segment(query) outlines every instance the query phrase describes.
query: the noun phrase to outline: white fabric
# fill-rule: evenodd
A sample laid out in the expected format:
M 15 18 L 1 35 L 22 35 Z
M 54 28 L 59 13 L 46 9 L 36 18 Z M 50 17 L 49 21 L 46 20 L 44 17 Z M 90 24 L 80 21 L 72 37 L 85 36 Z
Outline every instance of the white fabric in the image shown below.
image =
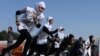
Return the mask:
M 62 32 L 58 32 L 59 43 L 55 41 L 55 48 L 59 48 L 60 45 L 65 36 L 66 35 Z
M 58 36 L 60 40 L 60 42 L 64 39 L 65 35 L 63 32 L 58 32 Z
M 64 28 L 63 27 L 59 27 L 60 30 Z
M 48 21 L 54 19 L 52 16 L 49 16 L 47 19 Z
M 33 22 L 33 18 L 32 20 L 33 16 L 33 13 L 35 13 L 35 10 L 33 8 L 29 7 L 27 7 L 26 10 L 26 14 L 24 15 L 25 19 L 30 20 L 28 21 Z
M 38 17 L 37 15 L 37 19 L 41 19 L 45 18 L 44 14 L 42 12 Z
M 55 45 L 54 44 L 55 48 L 59 48 L 60 47 L 60 43 L 56 42 L 55 43 L 54 41 Z
M 87 56 L 86 55 L 88 52 L 89 56 L 91 56 L 91 45 L 89 49 L 86 48 L 90 45 L 90 43 L 89 38 L 85 43 L 86 47 L 85 45 L 85 50 L 83 56 Z
M 50 32 L 52 28 L 52 25 L 49 24 L 49 22 L 43 26 L 47 27 Z
M 24 23 L 20 22 L 20 25 L 18 27 L 19 30 L 26 29 L 28 29 L 26 25 Z
M 47 42 L 47 37 L 50 36 L 46 33 L 42 31 L 42 28 L 39 32 L 38 39 L 37 40 L 37 44 L 46 44 Z M 49 24 L 49 22 L 43 26 L 47 27 L 48 30 L 51 31 L 52 27 L 53 26 Z
M 44 8 L 46 8 L 45 2 L 41 1 L 41 2 L 36 3 L 36 9 L 39 5 L 40 6 Z
M 27 7 L 24 9 L 26 11 L 26 13 L 24 13 L 24 15 L 23 15 L 21 21 L 23 23 L 23 25 L 21 23 L 20 26 L 18 26 L 18 28 L 19 30 L 22 30 L 22 29 L 27 29 L 27 30 L 30 30 L 31 29 L 33 30 L 35 25 L 34 26 L 33 13 L 37 17 L 37 19 L 40 19 L 40 22 L 45 16 L 43 15 L 43 13 L 40 14 L 37 14 L 36 10 L 34 8 L 31 8 L 31 7 Z M 24 26 L 23 26 L 24 25 Z
M 43 44 L 47 43 L 47 37 L 48 37 L 47 33 L 46 33 L 42 31 L 38 36 L 37 43 L 38 44 Z

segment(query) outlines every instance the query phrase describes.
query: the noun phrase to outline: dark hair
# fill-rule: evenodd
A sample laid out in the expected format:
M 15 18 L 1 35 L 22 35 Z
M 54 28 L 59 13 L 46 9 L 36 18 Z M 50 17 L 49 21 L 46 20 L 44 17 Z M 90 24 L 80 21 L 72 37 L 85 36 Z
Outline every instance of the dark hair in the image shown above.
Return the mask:
M 7 27 L 10 28 L 12 31 L 12 27 L 11 26 Z
M 69 40 L 70 40 L 75 37 L 74 36 L 73 34 L 69 34 Z
M 83 43 L 85 43 L 85 40 L 83 40 Z
M 83 40 L 83 38 L 81 37 L 79 37 L 79 40 Z
M 90 34 L 89 39 L 92 39 L 93 37 L 93 35 L 91 35 Z
M 92 35 L 91 36 L 90 34 L 89 39 L 92 44 L 92 40 L 94 36 Z

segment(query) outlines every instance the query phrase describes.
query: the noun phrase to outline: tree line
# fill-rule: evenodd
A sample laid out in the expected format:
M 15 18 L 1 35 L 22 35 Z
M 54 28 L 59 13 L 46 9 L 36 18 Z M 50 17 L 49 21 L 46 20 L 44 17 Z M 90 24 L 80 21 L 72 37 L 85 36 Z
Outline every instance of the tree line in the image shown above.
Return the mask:
M 0 40 L 7 40 L 7 36 L 8 32 L 6 30 L 2 30 L 1 32 L 0 30 Z M 14 40 L 16 40 L 17 39 L 19 34 L 17 32 L 13 32 L 14 36 Z

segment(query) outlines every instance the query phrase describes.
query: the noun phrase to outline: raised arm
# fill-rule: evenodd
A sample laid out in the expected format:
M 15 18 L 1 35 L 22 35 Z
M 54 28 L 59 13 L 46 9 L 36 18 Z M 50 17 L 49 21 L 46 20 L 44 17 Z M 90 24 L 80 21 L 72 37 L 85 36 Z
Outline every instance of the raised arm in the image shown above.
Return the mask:
M 15 15 L 16 21 L 16 25 L 19 26 L 19 18 L 18 20 L 19 15 L 25 13 L 26 12 L 26 8 L 25 8 L 21 10 L 17 10 Z

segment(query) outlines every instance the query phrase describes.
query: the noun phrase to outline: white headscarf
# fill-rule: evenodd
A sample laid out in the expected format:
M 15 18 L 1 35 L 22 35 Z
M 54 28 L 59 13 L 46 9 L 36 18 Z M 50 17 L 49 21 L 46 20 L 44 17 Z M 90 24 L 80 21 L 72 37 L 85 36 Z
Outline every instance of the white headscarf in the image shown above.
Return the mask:
M 37 10 L 38 6 L 40 6 L 44 8 L 46 8 L 45 2 L 41 1 L 37 3 L 36 2 L 35 7 Z
M 47 19 L 48 22 L 53 19 L 55 19 L 51 16 L 50 15 Z
M 58 35 L 60 40 L 60 42 L 64 39 L 65 35 L 63 31 L 60 30 L 65 29 L 63 27 L 59 27 L 58 31 Z
M 58 31 L 60 31 L 65 28 L 62 27 L 59 27 Z
M 53 26 L 49 24 L 49 21 L 55 19 L 53 17 L 49 16 L 47 19 L 47 24 L 44 25 L 49 29 L 47 30 L 51 31 L 52 27 Z

